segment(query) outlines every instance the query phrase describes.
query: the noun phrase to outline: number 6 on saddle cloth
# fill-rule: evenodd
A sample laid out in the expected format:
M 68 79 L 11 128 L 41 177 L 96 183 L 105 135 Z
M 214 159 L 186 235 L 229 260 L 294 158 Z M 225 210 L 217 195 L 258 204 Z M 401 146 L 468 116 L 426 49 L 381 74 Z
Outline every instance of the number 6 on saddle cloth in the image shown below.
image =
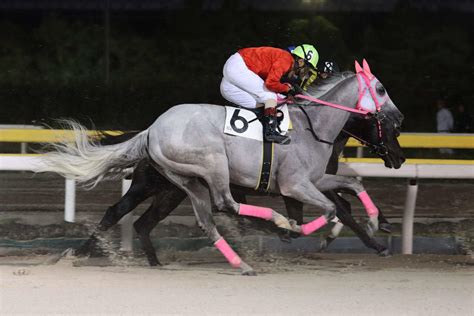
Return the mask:
M 263 141 L 263 128 L 257 116 L 257 112 L 243 108 L 241 108 L 226 106 L 226 118 L 224 128 L 224 133 L 226 134 L 262 141 Z M 287 105 L 285 104 L 278 107 L 279 119 L 279 128 L 283 136 L 292 128 Z

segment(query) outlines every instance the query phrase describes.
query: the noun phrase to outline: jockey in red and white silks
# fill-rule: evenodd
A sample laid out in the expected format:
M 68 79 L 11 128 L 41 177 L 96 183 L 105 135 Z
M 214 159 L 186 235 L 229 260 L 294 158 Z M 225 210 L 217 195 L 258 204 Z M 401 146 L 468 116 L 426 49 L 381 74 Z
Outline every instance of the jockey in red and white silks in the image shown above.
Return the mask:
M 256 108 L 263 104 L 265 108 L 264 133 L 265 140 L 285 144 L 290 143 L 290 138 L 279 134 L 276 129 L 276 115 L 277 93 L 293 95 L 297 92 L 296 86 L 291 83 L 296 80 L 300 82 L 311 68 L 316 68 L 319 56 L 313 45 L 304 44 L 296 47 L 290 52 L 278 48 L 266 47 L 245 48 L 240 50 L 229 58 L 223 67 L 223 78 L 220 87 L 221 92 L 224 98 L 237 105 L 248 108 Z M 286 78 L 286 83 L 281 82 L 282 77 Z

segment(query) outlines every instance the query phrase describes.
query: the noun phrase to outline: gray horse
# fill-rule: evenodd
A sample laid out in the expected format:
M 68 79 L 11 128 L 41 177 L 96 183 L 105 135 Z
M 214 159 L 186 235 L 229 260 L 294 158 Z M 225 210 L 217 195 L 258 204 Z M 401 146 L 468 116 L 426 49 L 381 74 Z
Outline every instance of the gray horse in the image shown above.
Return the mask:
M 304 109 L 290 108 L 290 114 L 294 128 L 291 132 L 292 144 L 285 146 L 276 146 L 271 175 L 270 193 L 279 193 L 323 210 L 325 214 L 315 220 L 300 226 L 271 209 L 236 203 L 230 192 L 229 183 L 245 187 L 254 187 L 258 179 L 262 146 L 260 142 L 223 134 L 225 112 L 222 107 L 208 104 L 182 104 L 172 108 L 159 117 L 148 129 L 126 142 L 109 146 L 101 146 L 88 141 L 86 129 L 72 122 L 72 127 L 76 133 L 76 144 L 65 143 L 51 144 L 56 150 L 45 155 L 46 167 L 41 171 L 51 171 L 74 178 L 80 182 L 96 184 L 110 171 L 122 169 L 148 156 L 156 169 L 188 195 L 193 206 L 197 220 L 217 247 L 234 267 L 240 268 L 244 274 L 254 274 L 253 269 L 236 254 L 218 232 L 212 218 L 211 203 L 220 211 L 228 211 L 241 215 L 261 218 L 274 222 L 278 227 L 309 235 L 335 217 L 335 205 L 321 191 L 339 189 L 348 190 L 358 195 L 366 207 L 373 230 L 377 229 L 377 211 L 360 182 L 353 178 L 325 174 L 326 166 L 332 152 L 332 144 L 349 117 L 350 112 L 309 103 Z M 356 67 L 357 75 L 352 74 L 340 79 L 320 98 L 325 101 L 345 106 L 350 109 L 357 107 L 371 111 L 376 115 L 382 105 L 386 111 L 400 113 L 388 96 L 382 85 L 372 74 L 365 60 L 364 68 Z
M 130 188 L 120 200 L 108 209 L 93 234 L 74 254 L 81 256 L 88 255 L 102 255 L 103 251 L 98 243 L 100 234 L 116 224 L 123 216 L 131 211 L 139 204 L 153 195 L 153 201 L 149 207 L 134 224 L 135 229 L 150 265 L 155 266 L 160 264 L 150 237 L 150 232 L 158 223 L 164 219 L 186 198 L 186 194 L 167 180 L 150 165 L 147 158 L 139 162 L 134 169 Z M 389 168 L 398 168 L 404 160 L 404 156 L 397 139 L 403 117 L 392 112 L 386 112 L 383 107 L 379 113 L 385 117 L 381 122 L 382 138 L 380 138 L 378 128 L 374 128 L 378 122 L 375 117 L 368 119 L 359 114 L 352 113 L 342 131 L 336 139 L 331 157 L 326 169 L 326 173 L 337 174 L 339 156 L 350 136 L 354 137 L 359 140 L 382 159 Z M 350 204 L 335 191 L 322 192 L 337 205 L 337 221 L 330 233 L 321 243 L 321 250 L 328 246 L 337 236 L 342 224 L 349 226 L 367 247 L 374 249 L 381 256 L 388 255 L 388 250 L 371 237 L 367 233 L 352 217 Z M 289 218 L 296 220 L 297 224 L 303 224 L 303 204 L 291 198 L 283 197 Z M 106 133 L 99 140 L 102 145 L 108 145 L 120 143 L 130 139 L 140 132 L 136 131 L 114 136 Z M 250 189 L 231 185 L 232 196 L 240 203 L 247 203 L 245 195 L 262 195 L 266 194 Z M 381 212 L 379 212 L 379 219 L 385 231 L 389 230 L 389 225 Z M 318 81 L 318 87 L 327 87 L 327 82 L 332 82 L 334 78 Z M 289 234 L 278 232 L 281 240 L 291 242 Z M 318 89 L 320 94 L 322 89 Z

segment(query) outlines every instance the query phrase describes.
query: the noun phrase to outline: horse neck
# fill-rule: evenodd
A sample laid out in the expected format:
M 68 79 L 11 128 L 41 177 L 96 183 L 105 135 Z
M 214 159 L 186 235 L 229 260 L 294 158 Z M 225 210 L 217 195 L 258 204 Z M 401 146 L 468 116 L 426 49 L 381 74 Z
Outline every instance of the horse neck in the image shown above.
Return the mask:
M 341 154 L 349 139 L 349 136 L 341 131 L 334 141 L 333 149 L 334 155 L 338 156 Z
M 310 105 L 307 112 L 313 124 L 315 131 L 319 138 L 329 141 L 334 142 L 339 134 L 340 134 L 350 115 L 350 112 L 326 106 L 316 106 Z M 357 80 L 354 85 L 353 81 L 355 77 L 345 80 L 322 97 L 321 100 L 353 108 L 355 107 L 358 95 Z
M 360 129 L 360 121 L 361 117 L 359 114 L 355 114 L 351 113 L 345 124 L 343 128 L 337 137 L 334 143 L 334 147 L 333 151 L 339 155 L 341 153 L 350 137 L 350 133 L 351 134 L 364 138 L 361 134 Z

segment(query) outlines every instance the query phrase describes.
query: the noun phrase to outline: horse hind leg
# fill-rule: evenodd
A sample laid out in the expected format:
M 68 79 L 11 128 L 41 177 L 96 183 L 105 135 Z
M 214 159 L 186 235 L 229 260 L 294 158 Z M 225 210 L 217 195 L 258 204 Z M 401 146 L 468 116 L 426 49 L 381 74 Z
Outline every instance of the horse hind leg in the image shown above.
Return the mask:
M 159 186 L 159 179 L 157 176 L 164 178 L 152 167 L 151 167 L 147 160 L 142 160 L 137 165 L 133 173 L 132 182 L 130 187 L 126 194 L 115 204 L 107 209 L 106 213 L 89 238 L 81 247 L 75 250 L 75 254 L 79 256 L 94 255 L 103 255 L 104 253 L 99 244 L 102 238 L 102 232 L 104 232 L 114 225 L 125 215 L 134 209 L 135 207 L 146 199 L 154 194 Z
M 141 243 L 142 249 L 146 256 L 150 266 L 154 266 L 161 265 L 156 254 L 156 251 L 152 243 L 150 236 L 151 231 L 156 225 L 170 214 L 186 197 L 186 193 L 176 187 L 171 182 L 167 187 L 154 196 L 153 201 L 149 208 L 134 222 L 134 227 L 137 233 L 137 235 Z
M 256 275 L 256 273 L 251 266 L 244 262 L 234 250 L 229 245 L 226 240 L 222 237 L 218 231 L 211 212 L 211 201 L 208 188 L 197 178 L 190 178 L 177 175 L 168 171 L 164 173 L 179 187 L 186 192 L 191 201 L 196 218 L 200 228 L 204 231 L 214 244 L 214 245 L 224 256 L 228 261 L 232 267 L 241 269 L 241 273 L 244 275 Z
M 89 255 L 96 256 L 105 254 L 99 245 L 102 238 L 102 233 L 106 231 L 115 224 L 125 215 L 134 209 L 139 204 L 148 198 L 154 193 L 154 188 L 147 187 L 143 181 L 136 182 L 133 182 L 129 190 L 116 204 L 108 208 L 104 216 L 93 233 L 85 243 L 75 250 L 75 255 L 80 256 L 85 256 Z

